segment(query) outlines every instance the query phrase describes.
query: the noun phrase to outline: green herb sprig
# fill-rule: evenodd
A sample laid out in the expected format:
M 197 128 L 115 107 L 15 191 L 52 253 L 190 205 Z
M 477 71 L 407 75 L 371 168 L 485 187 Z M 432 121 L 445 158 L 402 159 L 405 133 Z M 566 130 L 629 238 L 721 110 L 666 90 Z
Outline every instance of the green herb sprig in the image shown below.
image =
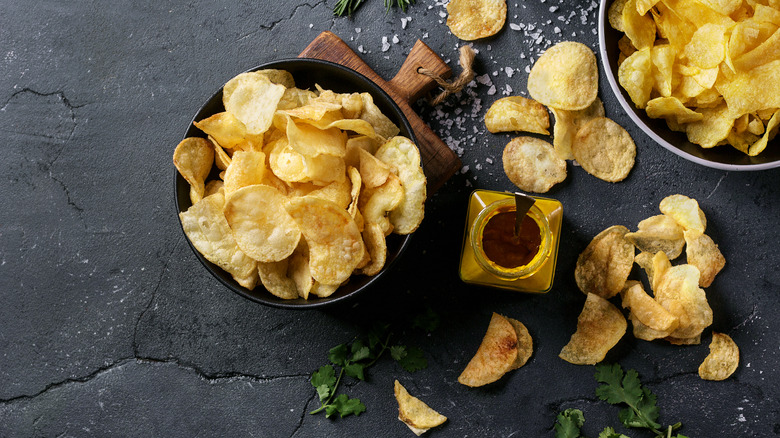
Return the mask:
M 391 357 L 399 363 L 405 370 L 412 372 L 427 368 L 427 361 L 423 353 L 419 348 L 400 345 L 391 345 L 392 334 L 388 325 L 377 325 L 363 338 L 356 339 L 351 342 L 338 345 L 330 349 L 328 355 L 329 364 L 323 366 L 313 373 L 310 381 L 317 393 L 321 406 L 309 413 L 316 414 L 324 410 L 327 418 L 337 414 L 342 418 L 349 415 L 354 415 L 358 416 L 366 410 L 366 406 L 357 398 L 351 398 L 345 394 L 338 394 L 338 388 L 345 375 L 362 381 L 366 380 L 366 370 L 372 366 L 389 350 Z M 337 375 L 335 367 L 340 368 Z
M 337 0 L 334 10 L 334 15 L 341 17 L 345 15 L 349 17 L 363 4 L 365 0 Z M 416 0 L 394 0 L 384 0 L 386 10 L 388 13 L 394 4 L 400 8 L 404 13 L 410 5 L 415 3 Z
M 650 430 L 659 438 L 688 438 L 683 435 L 673 433 L 682 426 L 680 422 L 664 427 L 658 423 L 659 412 L 656 402 L 656 396 L 647 388 L 641 385 L 638 374 L 635 370 L 628 370 L 625 374 L 619 364 L 598 364 L 596 368 L 595 378 L 601 384 L 596 390 L 596 395 L 602 400 L 614 405 L 625 406 L 617 415 L 625 428 L 638 428 Z M 581 434 L 580 430 L 585 420 L 582 411 L 575 409 L 568 409 L 558 414 L 555 426 L 555 438 L 584 438 Z M 611 427 L 607 427 L 600 433 L 598 438 L 630 438 L 625 435 L 618 433 Z

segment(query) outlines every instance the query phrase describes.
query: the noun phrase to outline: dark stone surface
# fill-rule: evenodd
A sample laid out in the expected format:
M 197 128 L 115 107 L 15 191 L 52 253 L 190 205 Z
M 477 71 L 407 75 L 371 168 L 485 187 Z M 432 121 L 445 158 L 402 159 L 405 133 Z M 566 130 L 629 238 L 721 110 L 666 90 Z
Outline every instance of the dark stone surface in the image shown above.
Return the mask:
M 512 190 L 501 166 L 501 152 L 510 135 L 489 135 L 481 122 L 485 109 L 509 84 L 515 94 L 525 92 L 526 69 L 549 44 L 570 38 L 596 47 L 596 7 L 591 2 L 509 1 L 509 23 L 533 24 L 536 29 L 513 30 L 508 24 L 497 37 L 476 42 L 478 74 L 488 74 L 498 93 L 481 84 L 442 107 L 445 119 L 421 102 L 418 109 L 468 166 L 430 199 L 425 222 L 388 279 L 356 301 L 330 310 L 297 312 L 256 305 L 228 291 L 202 268 L 185 242 L 174 213 L 171 154 L 201 103 L 233 75 L 266 61 L 297 55 L 320 31 L 331 30 L 348 42 L 379 73 L 390 78 L 418 37 L 443 56 L 457 73 L 457 41 L 444 24 L 442 1 L 419 1 L 404 14 L 395 8 L 386 15 L 380 0 L 367 1 L 353 19 L 332 17 L 333 1 L 285 2 L 246 0 L 227 2 L 5 1 L 0 16 L 0 130 L 2 137 L 0 200 L 0 436 L 411 436 L 397 419 L 391 384 L 394 379 L 451 419 L 429 436 L 551 436 L 556 413 L 572 406 L 585 410 L 585 434 L 595 437 L 604 426 L 617 424 L 617 410 L 594 398 L 593 367 L 569 365 L 556 356 L 574 330 L 584 298 L 572 280 L 575 259 L 595 234 L 613 223 L 634 228 L 639 220 L 657 213 L 658 202 L 668 194 L 682 193 L 697 199 L 708 218 L 708 232 L 726 255 L 727 266 L 707 292 L 714 314 L 714 325 L 705 331 L 702 345 L 683 347 L 637 341 L 629 333 L 606 358 L 637 371 L 658 397 L 663 422 L 683 421 L 686 436 L 780 436 L 779 342 L 780 280 L 778 171 L 728 172 L 696 166 L 657 146 L 633 126 L 601 78 L 601 95 L 608 115 L 628 129 L 638 146 L 637 164 L 626 181 L 614 185 L 603 182 L 570 165 L 568 179 L 547 194 L 564 203 L 563 238 L 554 289 L 544 296 L 513 294 L 461 284 L 457 272 L 466 202 L 472 188 Z M 423 348 L 430 366 L 411 375 L 387 358 L 371 369 L 367 382 L 347 382 L 346 391 L 369 407 L 362 416 L 333 420 L 306 414 L 319 405 L 308 376 L 326 361 L 328 348 L 352 339 L 374 319 L 397 323 L 399 340 Z M 534 338 L 535 350 L 530 362 L 493 385 L 472 390 L 455 381 L 478 345 L 493 310 L 522 320 Z M 727 382 L 706 382 L 696 376 L 713 330 L 730 334 L 741 348 L 741 366 Z M 408 319 L 429 307 L 442 317 L 441 327 L 429 334 L 411 328 Z M 382 51 L 382 37 L 388 37 L 389 49 Z

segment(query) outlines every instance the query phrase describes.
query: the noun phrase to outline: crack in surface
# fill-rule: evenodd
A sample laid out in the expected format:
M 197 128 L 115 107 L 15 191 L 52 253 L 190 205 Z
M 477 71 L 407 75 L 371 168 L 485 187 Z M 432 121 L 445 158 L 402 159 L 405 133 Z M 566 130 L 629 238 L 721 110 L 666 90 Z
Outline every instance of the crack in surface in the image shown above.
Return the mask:
M 305 3 L 297 5 L 293 9 L 288 17 L 279 19 L 268 24 L 261 24 L 258 29 L 245 34 L 238 37 L 237 41 L 243 40 L 254 35 L 262 30 L 273 30 L 276 26 L 285 21 L 292 20 L 299 8 L 307 6 L 311 9 L 314 9 L 319 6 L 327 3 L 327 0 L 321 0 L 313 4 Z
M 298 423 L 295 427 L 290 435 L 290 438 L 294 437 L 302 427 L 306 417 L 308 413 L 308 407 L 316 395 L 316 391 L 307 399 L 303 407 L 300 418 Z

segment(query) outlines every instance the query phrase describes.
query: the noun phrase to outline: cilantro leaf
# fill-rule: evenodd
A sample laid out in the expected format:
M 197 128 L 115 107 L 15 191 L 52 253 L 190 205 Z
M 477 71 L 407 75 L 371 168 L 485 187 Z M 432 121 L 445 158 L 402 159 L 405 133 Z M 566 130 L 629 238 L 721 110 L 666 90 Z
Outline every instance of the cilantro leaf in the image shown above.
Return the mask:
M 555 438 L 580 438 L 580 429 L 584 423 L 584 416 L 581 410 L 575 409 L 566 409 L 565 411 L 557 415 L 557 421 L 554 427 L 555 429 Z
M 619 364 L 607 365 L 601 364 L 596 366 L 596 379 L 603 384 L 596 389 L 596 395 L 601 399 L 613 405 L 625 404 L 629 406 L 619 412 L 619 418 L 626 427 L 632 427 L 645 428 L 656 431 L 662 426 L 656 422 L 660 413 L 656 405 L 656 397 L 647 388 L 643 387 L 635 370 L 630 370 L 624 374 Z
M 611 427 L 607 427 L 599 434 L 598 438 L 630 438 L 626 436 L 626 435 L 618 433 L 612 428 Z
M 406 346 L 401 345 L 398 345 L 390 347 L 390 352 L 391 356 L 394 360 L 399 361 L 402 359 L 407 355 Z
M 418 328 L 423 330 L 429 333 L 433 332 L 438 327 L 440 323 L 440 316 L 429 307 L 425 312 L 417 315 L 414 319 L 412 325 L 414 328 Z
M 334 368 L 330 365 L 324 365 L 317 371 L 312 374 L 311 381 L 312 385 L 316 388 L 319 388 L 321 386 L 325 386 L 330 389 L 334 388 L 336 381 L 335 372 Z
M 354 363 L 350 363 L 345 365 L 343 369 L 346 374 L 351 377 L 356 378 L 360 380 L 365 380 L 364 371 L 365 365 Z
M 334 347 L 329 350 L 328 359 L 335 365 L 343 366 L 346 362 L 348 354 L 348 348 L 347 344 L 341 344 L 335 347 Z
M 327 400 L 331 394 L 331 392 L 332 388 L 330 386 L 323 384 L 324 385 L 317 386 L 316 389 L 318 395 L 321 402 Z
M 352 362 L 358 362 L 365 359 L 369 358 L 371 354 L 369 347 L 365 346 L 357 340 L 352 346 L 352 355 L 349 361 Z
M 407 347 L 405 355 L 396 361 L 408 372 L 413 372 L 427 368 L 428 364 L 423 352 L 421 349 L 414 347 Z
M 345 394 L 341 394 L 335 398 L 330 406 L 326 408 L 326 417 L 330 417 L 334 413 L 338 412 L 341 418 L 351 414 L 358 416 L 366 410 L 365 406 L 359 399 L 355 398 L 354 399 L 350 398 Z

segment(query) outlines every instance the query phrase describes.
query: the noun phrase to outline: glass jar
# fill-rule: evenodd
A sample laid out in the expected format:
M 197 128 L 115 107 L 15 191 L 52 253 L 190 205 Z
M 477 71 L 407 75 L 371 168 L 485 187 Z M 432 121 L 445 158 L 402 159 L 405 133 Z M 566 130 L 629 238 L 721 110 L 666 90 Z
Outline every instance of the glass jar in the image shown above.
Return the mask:
M 475 190 L 470 197 L 459 272 L 461 280 L 467 283 L 490 286 L 504 289 L 535 293 L 546 293 L 551 289 L 556 266 L 563 210 L 560 201 L 539 197 L 533 197 L 536 201 L 527 215 L 539 229 L 539 243 L 537 253 L 526 263 L 513 267 L 502 266 L 486 254 L 483 242 L 485 228 L 494 217 L 502 212 L 515 212 L 514 195 L 509 193 L 484 190 Z

